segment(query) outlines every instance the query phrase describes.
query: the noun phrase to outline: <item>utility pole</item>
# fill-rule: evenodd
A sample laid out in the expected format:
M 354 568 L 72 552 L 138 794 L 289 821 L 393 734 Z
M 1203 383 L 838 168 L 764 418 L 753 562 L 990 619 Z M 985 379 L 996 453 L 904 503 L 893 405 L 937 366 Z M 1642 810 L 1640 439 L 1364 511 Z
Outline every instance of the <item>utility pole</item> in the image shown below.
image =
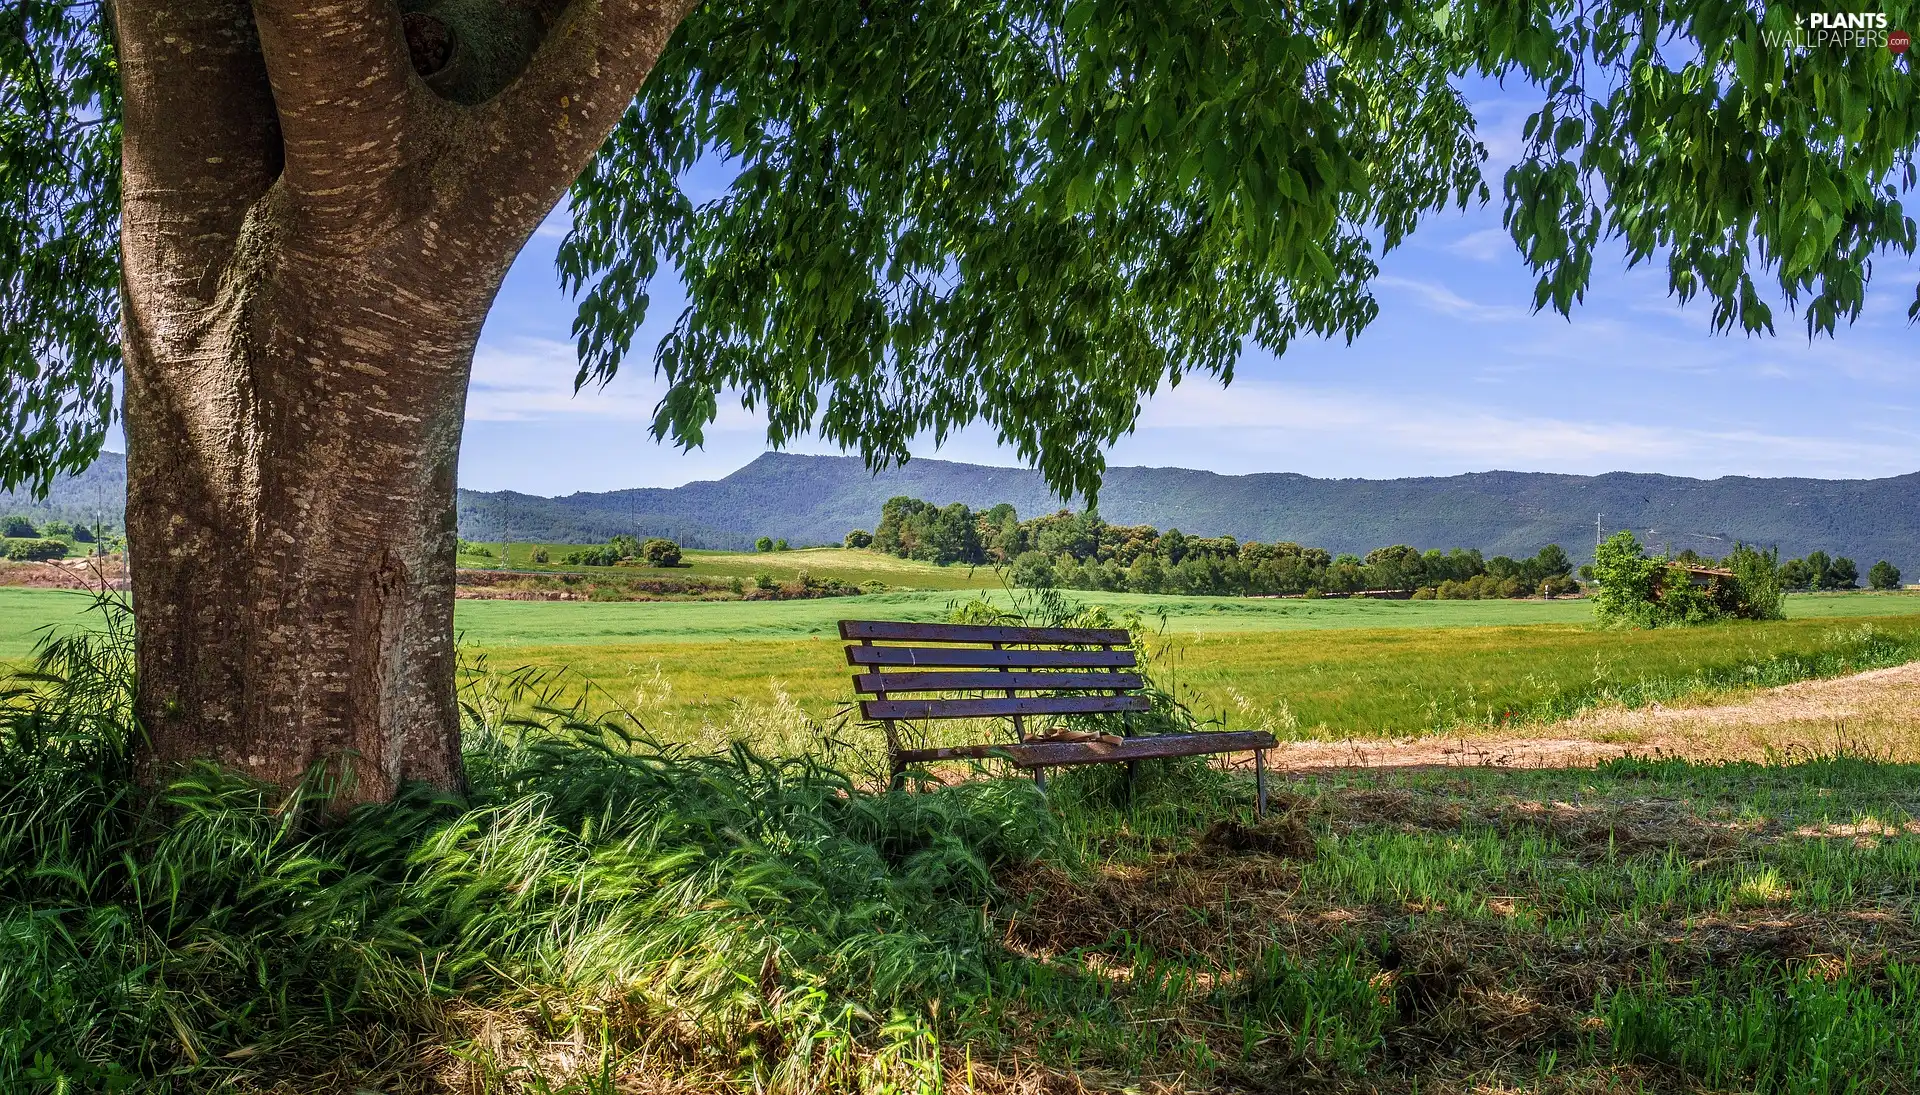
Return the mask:
M 500 502 L 502 514 L 502 529 L 503 541 L 501 563 L 503 569 L 511 569 L 510 509 L 506 492 L 500 494 Z

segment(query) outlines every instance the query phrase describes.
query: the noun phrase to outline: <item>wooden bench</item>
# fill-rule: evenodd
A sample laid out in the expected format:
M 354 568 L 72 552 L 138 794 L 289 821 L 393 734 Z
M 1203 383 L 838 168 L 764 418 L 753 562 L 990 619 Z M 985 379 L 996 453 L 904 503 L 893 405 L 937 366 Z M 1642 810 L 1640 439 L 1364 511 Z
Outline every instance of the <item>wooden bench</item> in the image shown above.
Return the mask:
M 839 627 L 858 695 L 862 717 L 885 725 L 893 785 L 901 785 L 908 765 L 932 761 L 1003 757 L 1019 768 L 1030 769 L 1044 786 L 1044 768 L 1085 763 L 1127 763 L 1130 781 L 1139 760 L 1243 751 L 1254 752 L 1257 810 L 1264 815 L 1266 800 L 1264 751 L 1276 742 L 1266 731 L 1210 732 L 1134 736 L 1131 715 L 1150 709 L 1127 630 L 1106 628 L 1034 628 L 1014 626 L 841 621 Z M 1015 741 L 929 748 L 903 748 L 896 724 L 904 722 L 999 717 L 1012 719 Z M 1031 729 L 1030 722 L 1055 716 L 1121 714 L 1122 735 L 1062 735 Z

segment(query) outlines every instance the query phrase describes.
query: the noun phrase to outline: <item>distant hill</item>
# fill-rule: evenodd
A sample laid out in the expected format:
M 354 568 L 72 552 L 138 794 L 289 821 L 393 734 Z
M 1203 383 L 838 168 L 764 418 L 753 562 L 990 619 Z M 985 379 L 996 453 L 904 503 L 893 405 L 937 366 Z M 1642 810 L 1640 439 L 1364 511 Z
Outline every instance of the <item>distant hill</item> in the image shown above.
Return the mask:
M 1863 567 L 1883 557 L 1920 579 L 1920 474 L 1873 480 L 1721 478 L 1711 481 L 1631 472 L 1584 476 L 1505 472 L 1388 480 L 1317 479 L 1285 472 L 1232 476 L 1183 468 L 1111 468 L 1101 495 L 1101 511 L 1109 521 L 1268 541 L 1282 539 L 1353 553 L 1394 543 L 1519 555 L 1557 541 L 1578 558 L 1590 554 L 1596 513 L 1607 531 L 1630 527 L 1657 550 L 1689 548 L 1718 556 L 1738 540 L 1779 547 L 1784 556 L 1800 556 L 1815 548 L 1852 557 Z M 1034 471 L 921 459 L 874 477 L 854 458 L 768 453 L 718 481 L 547 498 L 510 492 L 459 492 L 460 530 L 468 539 L 595 543 L 619 532 L 670 536 L 692 547 L 746 548 L 761 534 L 801 544 L 837 543 L 851 527 L 873 528 L 884 500 L 898 494 L 981 507 L 1007 500 L 1025 517 L 1062 507 Z M 82 477 L 58 483 L 48 504 L 36 507 L 0 494 L 0 513 L 20 510 L 89 521 L 102 496 L 112 505 L 107 518 L 117 525 L 124 486 L 123 457 L 109 453 Z
M 1288 473 L 1225 475 L 1182 468 L 1110 468 L 1099 500 L 1108 521 L 1267 541 L 1284 539 L 1356 554 L 1395 542 L 1427 547 L 1476 547 L 1491 554 L 1531 554 L 1547 543 L 1560 543 L 1578 558 L 1590 556 L 1597 513 L 1607 532 L 1630 527 L 1656 550 L 1689 548 L 1721 556 L 1737 541 L 1778 546 L 1788 558 L 1818 548 L 1852 557 L 1864 567 L 1883 557 L 1920 578 L 1920 474 L 1873 480 L 1721 478 L 1712 481 L 1632 472 L 1582 476 L 1511 472 L 1387 480 L 1319 479 Z M 1007 501 L 1025 517 L 1061 507 L 1035 471 L 922 459 L 874 476 L 856 458 L 766 454 L 723 479 L 668 489 L 639 489 L 551 498 L 462 491 L 461 533 L 473 539 L 599 540 L 618 532 L 679 536 L 690 546 L 745 548 L 760 534 L 804 544 L 838 542 L 850 527 L 873 528 L 884 500 L 898 494 L 981 507 Z
M 57 478 L 46 500 L 34 501 L 24 492 L 0 492 L 0 516 L 18 514 L 29 516 L 36 524 L 48 520 L 60 520 L 91 527 L 97 522 L 116 531 L 122 527 L 126 489 L 125 458 L 121 453 L 105 452 L 80 475 Z

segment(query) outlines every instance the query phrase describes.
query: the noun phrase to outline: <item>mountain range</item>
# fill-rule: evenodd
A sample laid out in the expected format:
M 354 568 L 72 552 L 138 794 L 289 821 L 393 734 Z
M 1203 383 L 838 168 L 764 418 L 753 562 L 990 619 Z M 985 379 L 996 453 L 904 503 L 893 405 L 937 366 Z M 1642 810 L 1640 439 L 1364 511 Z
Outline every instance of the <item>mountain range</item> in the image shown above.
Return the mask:
M 1266 541 L 1288 540 L 1354 554 L 1397 542 L 1424 548 L 1476 547 L 1488 554 L 1527 555 L 1556 542 L 1580 559 L 1590 555 L 1596 530 L 1632 529 L 1655 550 L 1688 548 L 1721 556 L 1737 541 L 1779 548 L 1785 558 L 1819 549 L 1853 558 L 1864 568 L 1882 558 L 1920 577 L 1920 473 L 1870 480 L 1726 477 L 1705 480 L 1635 472 L 1585 476 L 1503 471 L 1390 480 L 1320 479 L 1289 473 L 1231 475 L 1177 468 L 1110 468 L 1099 498 L 1100 512 L 1110 522 Z M 724 478 L 671 488 L 642 488 L 548 498 L 512 492 L 459 491 L 459 528 L 466 539 L 598 543 L 617 533 L 670 536 L 688 547 L 746 548 L 763 535 L 802 545 L 838 543 L 850 528 L 873 528 L 886 498 L 905 494 L 941 504 L 960 501 L 978 509 L 1010 501 L 1024 518 L 1063 507 L 1036 471 L 920 459 L 875 475 L 855 458 L 767 453 Z M 124 488 L 123 457 L 108 453 L 84 475 L 59 481 L 45 504 L 0 494 L 0 509 L 87 520 L 105 504 L 115 525 Z

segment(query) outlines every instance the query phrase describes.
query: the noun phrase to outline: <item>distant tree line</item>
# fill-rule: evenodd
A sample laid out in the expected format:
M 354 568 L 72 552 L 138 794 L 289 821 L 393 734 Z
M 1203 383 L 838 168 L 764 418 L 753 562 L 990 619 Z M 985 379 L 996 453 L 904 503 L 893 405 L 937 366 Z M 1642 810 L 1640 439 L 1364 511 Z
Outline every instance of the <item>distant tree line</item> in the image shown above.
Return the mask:
M 63 520 L 54 519 L 46 520 L 37 525 L 28 516 L 11 514 L 0 518 L 0 558 L 15 561 L 41 561 L 63 558 L 76 545 L 95 543 L 94 532 L 83 525 L 75 525 Z
M 1366 591 L 1396 591 L 1419 598 L 1470 599 L 1578 592 L 1569 557 L 1555 544 L 1528 559 L 1484 558 L 1477 549 L 1426 550 L 1399 544 L 1375 550 L 1363 557 L 1285 542 L 1240 542 L 1235 537 L 1193 537 L 1174 529 L 1108 524 L 1095 511 L 1062 511 L 1022 521 L 1010 503 L 976 511 L 960 502 L 942 506 L 899 495 L 884 503 L 879 524 L 871 533 L 857 528 L 848 534 L 844 544 L 934 563 L 1007 566 L 1016 585 L 1152 593 L 1243 595 L 1345 594 Z

